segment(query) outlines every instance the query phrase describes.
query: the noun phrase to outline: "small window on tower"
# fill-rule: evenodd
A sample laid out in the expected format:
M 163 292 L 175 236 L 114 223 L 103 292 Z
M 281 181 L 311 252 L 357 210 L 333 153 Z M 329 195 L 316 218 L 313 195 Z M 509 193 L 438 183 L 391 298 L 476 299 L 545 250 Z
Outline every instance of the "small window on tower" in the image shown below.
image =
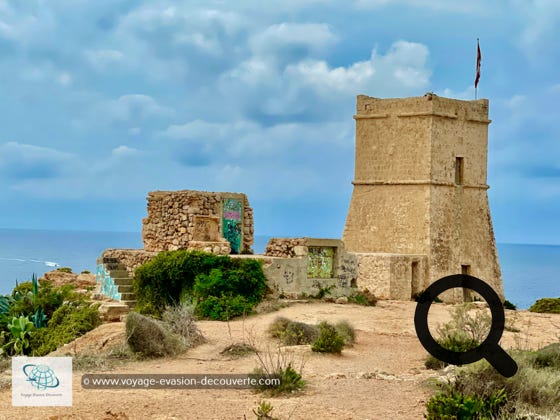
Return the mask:
M 463 183 L 464 167 L 464 158 L 462 157 L 456 157 L 455 166 L 455 184 L 458 185 L 462 185 Z

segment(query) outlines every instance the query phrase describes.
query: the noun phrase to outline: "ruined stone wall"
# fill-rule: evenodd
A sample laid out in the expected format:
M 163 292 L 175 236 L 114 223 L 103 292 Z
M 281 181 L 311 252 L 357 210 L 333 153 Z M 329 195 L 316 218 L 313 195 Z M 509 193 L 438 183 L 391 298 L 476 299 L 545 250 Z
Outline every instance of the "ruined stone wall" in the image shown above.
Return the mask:
M 271 238 L 268 243 L 263 254 L 266 256 L 290 258 L 298 256 L 303 256 L 307 254 L 307 248 L 305 245 L 305 238 Z
M 105 249 L 101 255 L 101 259 L 108 258 L 116 259 L 126 267 L 128 273 L 132 278 L 136 268 L 157 256 L 158 252 L 148 251 L 137 249 Z
M 231 193 L 221 193 L 198 191 L 184 190 L 182 191 L 155 191 L 148 194 L 147 217 L 143 219 L 142 236 L 145 250 L 152 251 L 162 251 L 182 249 L 198 249 L 221 254 L 238 253 L 249 251 L 253 243 L 254 228 L 253 211 L 245 194 Z

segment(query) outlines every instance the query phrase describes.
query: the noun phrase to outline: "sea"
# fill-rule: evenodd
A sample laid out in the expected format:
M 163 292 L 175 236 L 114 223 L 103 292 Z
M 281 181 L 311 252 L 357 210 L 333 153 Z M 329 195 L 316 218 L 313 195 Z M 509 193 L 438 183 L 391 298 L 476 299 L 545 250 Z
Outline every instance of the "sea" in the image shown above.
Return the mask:
M 69 267 L 77 273 L 87 270 L 94 273 L 96 269 L 96 260 L 105 248 L 142 248 L 141 232 L 94 232 L 0 229 L 0 294 L 9 294 L 17 282 L 28 281 L 34 273 L 39 277 L 45 272 L 61 267 Z M 560 245 L 539 245 L 498 243 L 498 250 L 506 298 L 520 309 L 527 309 L 538 299 L 544 297 L 560 297 Z M 262 253 L 271 236 L 255 236 L 254 253 Z

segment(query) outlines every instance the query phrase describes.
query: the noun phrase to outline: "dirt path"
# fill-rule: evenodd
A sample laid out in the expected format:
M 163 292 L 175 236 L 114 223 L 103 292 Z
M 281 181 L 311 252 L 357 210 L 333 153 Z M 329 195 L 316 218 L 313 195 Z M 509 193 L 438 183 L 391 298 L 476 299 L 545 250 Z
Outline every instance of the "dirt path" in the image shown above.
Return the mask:
M 296 360 L 305 359 L 303 375 L 308 384 L 305 392 L 288 397 L 265 399 L 274 405 L 273 414 L 281 418 L 304 419 L 423 419 L 424 405 L 431 392 L 424 384 L 427 378 L 437 376 L 437 372 L 425 370 L 423 363 L 427 354 L 420 344 L 414 332 L 413 317 L 415 306 L 413 302 L 382 301 L 375 307 L 326 303 L 296 304 L 278 311 L 228 323 L 201 321 L 199 325 L 208 342 L 177 358 L 128 363 L 118 369 L 114 373 L 249 373 L 258 365 L 254 355 L 238 359 L 232 359 L 219 353 L 230 344 L 251 337 L 261 349 L 276 344 L 266 336 L 266 329 L 276 316 L 282 316 L 295 320 L 314 323 L 324 320 L 336 322 L 345 318 L 357 329 L 357 343 L 352 347 L 346 348 L 341 356 L 315 354 L 310 351 L 308 346 L 295 346 L 287 348 Z M 263 397 L 248 390 L 83 390 L 80 383 L 83 372 L 74 372 L 73 407 L 57 407 L 17 408 L 11 406 L 11 389 L 0 390 L 0 419 L 250 419 L 255 417 L 252 411 Z M 560 315 L 546 315 L 507 311 L 507 317 L 516 316 L 515 326 L 522 331 L 516 333 L 506 332 L 502 340 L 505 349 L 513 347 L 534 348 L 560 340 Z M 99 348 L 108 338 L 115 343 L 124 335 L 124 323 L 106 324 L 68 348 L 80 351 L 86 347 Z M 430 325 L 448 320 L 450 307 L 446 305 L 434 305 L 430 313 Z

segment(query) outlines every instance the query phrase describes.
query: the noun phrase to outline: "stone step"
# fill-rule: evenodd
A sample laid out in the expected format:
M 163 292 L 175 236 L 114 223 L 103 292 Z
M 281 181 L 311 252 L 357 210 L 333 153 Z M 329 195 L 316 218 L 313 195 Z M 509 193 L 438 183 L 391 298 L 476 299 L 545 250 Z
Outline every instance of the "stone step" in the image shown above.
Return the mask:
M 133 293 L 133 286 L 131 285 L 122 285 L 120 284 L 114 283 L 117 284 L 119 293 Z
M 123 293 L 119 293 L 121 294 L 121 301 L 126 301 L 135 300 L 135 294 L 131 292 L 127 292 Z
M 124 278 L 129 277 L 128 271 L 126 269 L 124 270 L 121 269 L 109 270 L 106 269 L 107 273 L 113 278 Z
M 128 277 L 124 278 L 117 277 L 117 278 L 112 277 L 113 280 L 115 284 L 120 286 L 131 285 L 133 284 L 133 279 Z
M 136 300 L 121 300 L 122 303 L 126 304 L 129 308 L 133 308 L 136 304 Z
M 126 266 L 120 263 L 111 263 L 107 264 L 103 264 L 104 267 L 106 271 L 117 270 L 126 270 Z

